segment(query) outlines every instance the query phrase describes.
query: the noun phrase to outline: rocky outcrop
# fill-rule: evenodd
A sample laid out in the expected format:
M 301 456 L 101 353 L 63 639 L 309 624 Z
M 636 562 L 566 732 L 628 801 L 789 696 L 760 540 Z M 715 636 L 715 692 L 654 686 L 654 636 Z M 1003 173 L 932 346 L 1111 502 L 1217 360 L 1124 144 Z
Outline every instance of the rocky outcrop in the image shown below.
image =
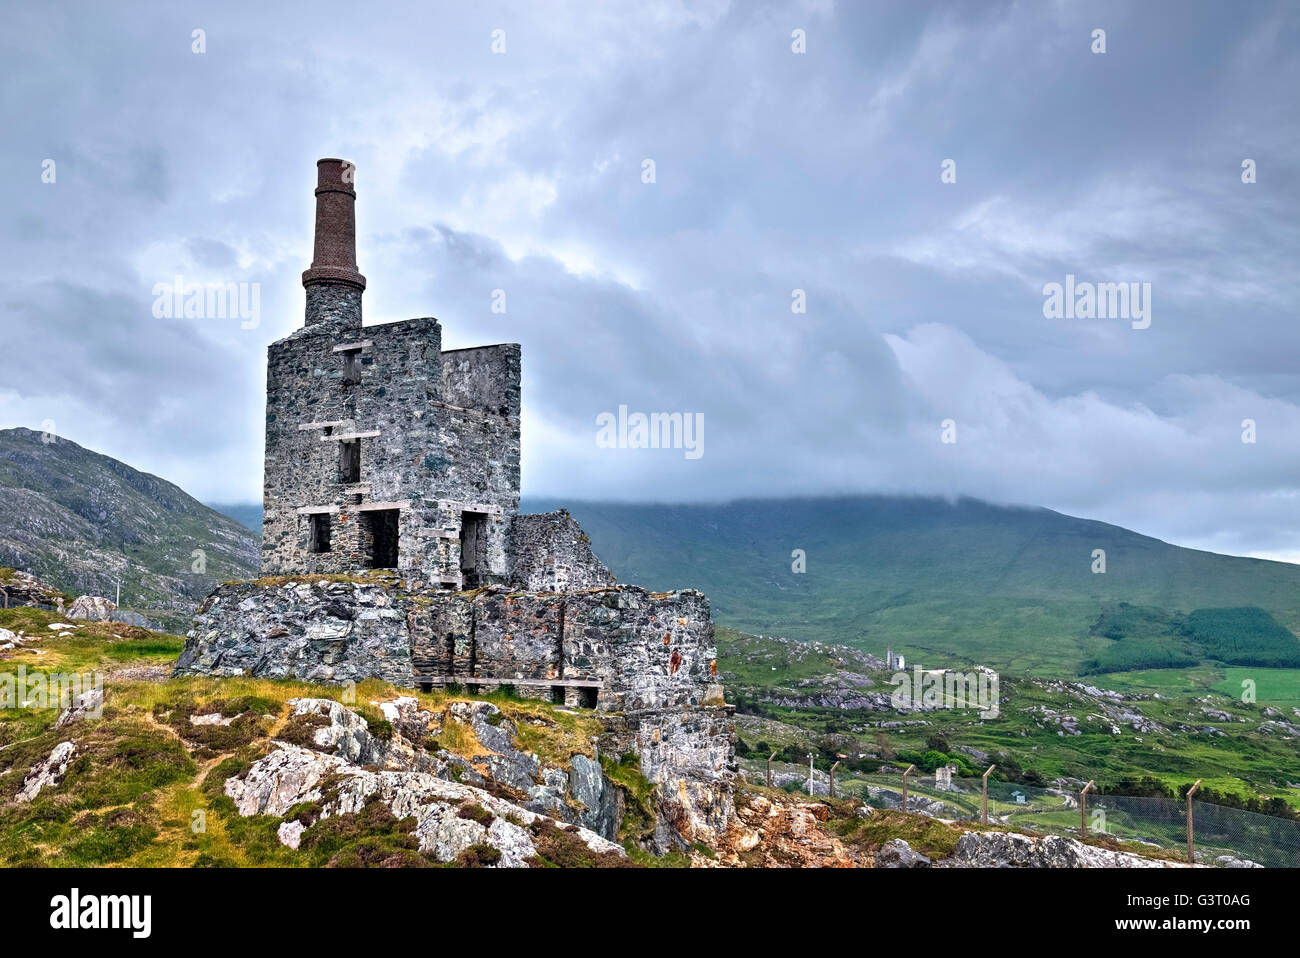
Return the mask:
M 521 867 L 537 854 L 538 822 L 542 819 L 583 843 L 591 854 L 623 856 L 622 849 L 611 840 L 618 832 L 619 818 L 615 787 L 603 777 L 599 764 L 586 755 L 573 755 L 571 770 L 545 764 L 516 746 L 517 728 L 493 703 L 456 701 L 437 712 L 421 708 L 417 700 L 409 697 L 379 704 L 389 728 L 378 736 L 365 717 L 333 700 L 308 698 L 290 700 L 291 715 L 273 750 L 240 776 L 226 780 L 224 789 L 242 815 L 268 815 L 284 818 L 295 806 L 312 803 L 313 815 L 285 820 L 277 830 L 282 843 L 296 848 L 314 821 L 334 815 L 356 813 L 370 801 L 379 800 L 398 819 L 413 817 L 420 850 L 449 862 L 475 846 L 489 845 L 500 854 L 499 867 Z M 476 743 L 467 757 L 428 747 L 453 722 L 469 727 Z
M 874 861 L 875 867 L 888 868 L 907 868 L 928 867 L 933 863 L 930 858 L 912 849 L 905 839 L 895 838 L 884 843 L 875 855 Z
M 57 784 L 63 777 L 76 752 L 74 742 L 66 741 L 56 745 L 47 758 L 31 768 L 15 798 L 18 803 L 28 803 L 35 799 L 44 788 Z
M 948 858 L 935 863 L 935 867 L 965 867 L 1098 868 L 1166 868 L 1189 867 L 1179 863 L 1086 845 L 1074 839 L 1060 836 L 1033 836 L 1008 832 L 966 832 L 959 839 L 955 850 Z
M 725 867 L 805 868 L 810 867 L 866 867 L 870 862 L 862 851 L 846 844 L 822 826 L 829 818 L 830 809 L 825 804 L 781 799 L 753 793 L 742 793 L 736 802 L 735 813 L 726 831 L 714 842 L 715 858 L 694 863 Z
M 1215 863 L 1218 867 L 1235 868 L 1263 868 L 1264 866 L 1252 861 L 1229 855 L 1223 855 L 1215 857 Z
M 423 709 L 414 697 L 402 697 L 378 706 L 392 730 L 385 738 L 372 733 L 366 718 L 332 700 L 308 698 L 290 700 L 293 711 L 285 738 L 357 766 L 383 770 L 425 772 L 440 779 L 508 792 L 520 807 L 571 825 L 579 825 L 611 840 L 618 835 L 623 806 L 617 787 L 605 777 L 598 760 L 580 753 L 571 756 L 567 768 L 542 763 L 537 756 L 517 748 L 518 727 L 490 702 L 453 702 L 440 712 Z M 450 722 L 468 727 L 477 743 L 468 756 L 454 754 L 442 748 L 429 749 Z
M 657 853 L 684 848 L 697 841 L 712 843 L 725 833 L 734 814 L 733 782 L 735 777 L 733 708 L 729 706 L 693 706 L 605 716 L 606 734 L 599 740 L 602 754 L 634 754 L 639 757 L 642 776 L 656 786 L 657 825 L 649 847 Z
M 963 818 L 962 814 L 951 806 L 941 801 L 911 792 L 908 796 L 907 811 L 936 819 L 953 820 Z M 867 785 L 867 796 L 882 807 L 892 809 L 902 809 L 902 793 L 885 787 Z
M 538 853 L 535 832 L 529 827 L 545 817 L 503 800 L 480 788 L 438 778 L 424 772 L 376 771 L 365 770 L 341 758 L 284 743 L 253 765 L 243 778 L 229 778 L 224 788 L 241 815 L 269 815 L 281 818 L 302 802 L 319 805 L 318 819 L 359 812 L 373 799 L 378 799 L 397 819 L 416 818 L 415 832 L 420 850 L 431 854 L 440 862 L 450 862 L 477 846 L 490 846 L 500 855 L 494 867 L 526 867 Z M 567 826 L 592 854 L 623 857 L 623 848 L 588 830 Z M 282 824 L 278 832 L 282 844 L 297 848 L 310 824 L 296 819 Z M 564 824 L 551 820 L 556 828 Z
M 15 569 L 0 578 L 0 599 L 6 607 L 31 606 L 49 609 L 62 609 L 64 601 L 62 593 L 47 583 L 27 572 Z
M 94 621 L 110 621 L 117 610 L 117 605 L 105 597 L 82 595 L 73 602 L 66 612 L 67 618 Z
M 104 699 L 104 692 L 102 688 L 91 688 L 82 692 L 74 698 L 69 707 L 62 712 L 53 727 L 57 729 L 63 728 L 76 722 L 97 718 L 102 715 Z

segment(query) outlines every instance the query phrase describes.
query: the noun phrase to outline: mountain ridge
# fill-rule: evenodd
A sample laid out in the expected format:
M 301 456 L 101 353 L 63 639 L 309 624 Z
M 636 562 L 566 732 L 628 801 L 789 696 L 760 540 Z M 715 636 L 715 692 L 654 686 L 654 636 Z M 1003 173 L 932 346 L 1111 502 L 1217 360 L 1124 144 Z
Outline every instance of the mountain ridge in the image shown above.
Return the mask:
M 28 571 L 70 593 L 116 597 L 117 581 L 122 582 L 122 605 L 178 628 L 188 621 L 197 603 L 221 580 L 254 577 L 261 563 L 257 539 L 244 526 L 200 503 L 175 484 L 62 438 L 20 427 L 0 432 L 0 564 Z
M 1126 603 L 1174 617 L 1207 608 L 1259 608 L 1293 634 L 1300 628 L 1300 565 L 1188 548 L 1102 521 L 1071 516 L 1044 507 L 994 504 L 971 498 L 867 495 L 740 500 L 705 504 L 614 503 L 525 496 L 520 508 L 528 513 L 568 508 L 589 535 L 596 553 L 622 579 L 660 590 L 694 586 L 709 595 L 717 621 L 744 631 L 852 646 L 881 656 L 888 647 L 909 653 L 912 661 L 972 664 L 1047 675 L 1076 676 L 1094 670 L 1098 659 L 1132 664 L 1159 650 L 1117 646 L 1122 635 L 1098 627 Z M 804 550 L 806 573 L 792 572 L 794 549 Z M 1106 572 L 1093 572 L 1096 548 L 1106 551 Z M 235 507 L 251 518 L 255 505 Z

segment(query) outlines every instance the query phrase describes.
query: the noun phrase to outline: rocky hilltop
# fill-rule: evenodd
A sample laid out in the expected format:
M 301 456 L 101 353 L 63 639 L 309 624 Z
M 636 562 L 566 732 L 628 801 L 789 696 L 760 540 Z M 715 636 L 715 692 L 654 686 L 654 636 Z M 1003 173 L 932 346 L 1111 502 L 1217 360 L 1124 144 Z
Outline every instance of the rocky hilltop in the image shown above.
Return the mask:
M 1012 835 L 849 800 L 793 795 L 739 777 L 714 792 L 735 800 L 709 817 L 688 793 L 709 783 L 681 773 L 708 760 L 681 747 L 682 736 L 703 742 L 692 722 L 728 727 L 725 709 L 666 708 L 660 724 L 644 723 L 642 743 L 627 737 L 629 715 L 462 688 L 412 691 L 372 678 L 352 686 L 268 677 L 170 676 L 181 640 L 117 622 L 62 618 L 59 612 L 29 606 L 0 610 L 0 625 L 21 641 L 0 644 L 0 702 L 7 704 L 22 671 L 89 669 L 103 676 L 103 688 L 84 691 L 68 709 L 0 707 L 0 865 L 184 867 L 638 867 L 793 867 L 1148 866 L 1153 856 L 1115 845 Z
M 114 597 L 120 579 L 124 606 L 177 629 L 218 582 L 255 575 L 260 563 L 260 545 L 246 527 L 198 502 L 175 485 L 66 440 L 19 427 L 0 432 L 0 565 L 29 572 L 75 597 L 82 594 Z

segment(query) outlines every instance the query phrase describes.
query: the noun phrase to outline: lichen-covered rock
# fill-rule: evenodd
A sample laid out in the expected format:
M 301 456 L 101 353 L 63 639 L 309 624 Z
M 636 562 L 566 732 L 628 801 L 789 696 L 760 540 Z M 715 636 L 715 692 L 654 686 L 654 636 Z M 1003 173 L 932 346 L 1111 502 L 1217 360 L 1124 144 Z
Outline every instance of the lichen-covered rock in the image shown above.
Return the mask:
M 66 611 L 67 618 L 94 621 L 111 621 L 113 613 L 117 611 L 117 605 L 105 597 L 84 595 L 77 598 Z
M 62 728 L 76 722 L 101 717 L 104 700 L 104 692 L 102 688 L 91 688 L 82 692 L 73 699 L 69 707 L 62 712 L 54 724 L 54 728 Z
M 935 867 L 1038 867 L 1061 868 L 1117 867 L 1130 868 L 1164 868 L 1191 867 L 1181 863 L 1143 857 L 1132 853 L 1115 851 L 1084 844 L 1074 839 L 1061 836 L 1035 836 L 1006 832 L 967 832 L 962 834 L 953 853 L 946 859 L 935 863 Z
M 16 802 L 27 803 L 35 799 L 42 789 L 57 784 L 62 778 L 76 752 L 75 744 L 69 740 L 56 745 L 45 760 L 32 767 L 16 797 Z
M 1220 867 L 1233 868 L 1262 868 L 1265 867 L 1253 861 L 1229 855 L 1223 855 L 1215 857 L 1215 864 Z
M 875 855 L 875 867 L 890 868 L 906 868 L 929 867 L 932 863 L 930 858 L 912 849 L 906 841 L 900 838 L 894 838 L 884 843 Z
M 571 758 L 571 771 L 568 777 L 568 794 L 571 800 L 579 805 L 576 822 L 610 839 L 617 834 L 622 812 L 618 791 L 605 777 L 599 762 L 579 753 Z
M 913 793 L 908 795 L 907 811 L 933 818 L 947 820 L 955 820 L 963 817 L 961 813 L 952 806 L 942 801 Z M 882 807 L 890 809 L 902 809 L 902 795 L 900 791 L 884 787 L 867 785 L 866 789 L 868 797 Z
M 712 843 L 716 856 L 706 864 L 724 866 L 800 868 L 817 867 L 858 867 L 870 864 L 865 853 L 854 846 L 847 845 L 821 825 L 829 819 L 829 807 L 820 803 L 800 801 L 790 798 L 744 793 L 736 804 L 735 814 L 725 833 Z
M 495 867 L 525 867 L 538 851 L 530 826 L 542 816 L 469 785 L 444 780 L 422 772 L 389 771 L 372 772 L 334 756 L 283 743 L 278 748 L 252 765 L 244 776 L 227 779 L 224 788 L 241 815 L 284 816 L 291 808 L 307 801 L 322 804 L 321 818 L 358 812 L 375 796 L 399 819 L 413 817 L 420 850 L 432 854 L 438 861 L 451 862 L 472 846 L 488 844 L 501 854 Z M 573 833 L 592 854 L 624 855 L 621 847 L 584 828 Z M 281 842 L 296 848 L 305 831 L 286 823 L 278 829 Z M 466 817 L 462 812 L 472 807 L 475 813 Z
M 656 787 L 657 824 L 650 848 L 658 853 L 685 848 L 695 841 L 713 842 L 726 831 L 734 813 L 735 745 L 734 708 L 700 706 L 643 711 L 605 717 L 607 732 L 600 741 L 602 754 L 621 755 L 631 753 L 639 756 L 641 774 Z

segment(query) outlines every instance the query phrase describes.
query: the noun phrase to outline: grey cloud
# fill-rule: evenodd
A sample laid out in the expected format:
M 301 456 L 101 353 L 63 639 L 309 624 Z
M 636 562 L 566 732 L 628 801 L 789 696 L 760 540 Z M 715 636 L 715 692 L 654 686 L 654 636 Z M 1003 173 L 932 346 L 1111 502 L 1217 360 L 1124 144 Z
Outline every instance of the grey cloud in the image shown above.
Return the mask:
M 0 47 L 13 76 L 0 100 L 5 290 L 0 335 L 59 358 L 58 375 L 16 369 L 0 390 L 0 411 L 11 426 L 54 408 L 71 437 L 181 482 L 208 500 L 251 500 L 259 495 L 263 347 L 301 322 L 300 272 L 310 261 L 313 160 L 343 154 L 358 163 L 359 250 L 369 322 L 438 315 L 448 346 L 513 340 L 524 344 L 526 493 L 600 498 L 667 499 L 873 491 L 967 494 L 1082 513 L 1177 541 L 1242 552 L 1286 552 L 1294 541 L 1300 377 L 1295 376 L 1300 132 L 1290 92 L 1300 85 L 1300 15 L 1287 3 L 931 4 L 487 5 L 470 9 L 410 5 L 360 18 L 344 3 L 302 10 L 215 8 L 197 15 L 160 3 L 136 18 L 85 9 L 75 17 L 25 8 Z M 148 289 L 178 272 L 262 285 L 260 328 L 156 322 L 148 313 Z M 1071 273 L 1087 279 L 1153 282 L 1152 328 L 1136 332 L 1115 321 L 1044 319 L 1041 286 Z M 597 449 L 594 417 L 623 403 L 635 410 L 704 412 L 706 455 L 693 462 L 672 451 Z M 1242 185 L 1238 165 L 1248 155 L 1259 163 L 1259 183 Z M 58 185 L 39 183 L 39 162 L 59 157 Z M 939 443 L 940 419 L 958 420 L 957 445 Z M 808 30 L 808 55 L 789 53 L 792 28 Z M 192 27 L 208 30 L 208 54 L 190 53 Z M 1240 443 L 1240 421 L 1259 420 L 1259 442 Z M 1108 53 L 1090 54 L 1089 32 L 1107 29 Z M 489 32 L 506 29 L 509 53 L 492 55 Z M 938 182 L 943 159 L 957 161 L 958 183 Z M 790 312 L 793 288 L 807 291 L 808 313 Z M 640 182 L 642 159 L 656 159 L 658 182 Z M 489 310 L 495 288 L 507 291 L 508 313 Z

